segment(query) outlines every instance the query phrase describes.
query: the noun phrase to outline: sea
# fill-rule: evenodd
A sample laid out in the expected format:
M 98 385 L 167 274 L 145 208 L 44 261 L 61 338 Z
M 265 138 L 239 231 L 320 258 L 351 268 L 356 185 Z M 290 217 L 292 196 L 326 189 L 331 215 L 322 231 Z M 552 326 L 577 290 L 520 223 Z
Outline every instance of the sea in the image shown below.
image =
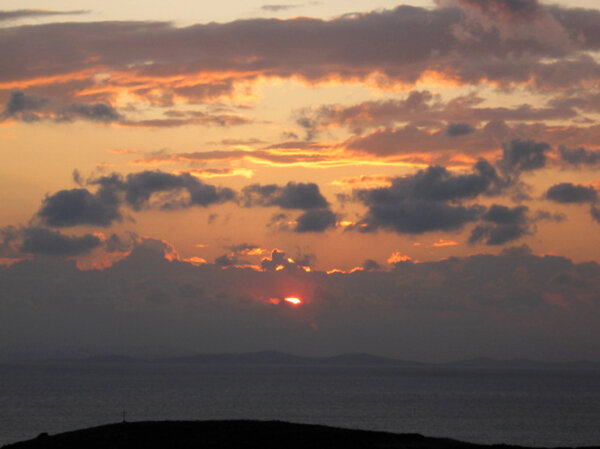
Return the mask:
M 427 436 L 452 438 L 469 442 L 547 447 L 600 445 L 600 370 L 567 368 L 504 368 L 365 366 L 216 365 L 171 363 L 53 363 L 0 364 L 0 445 L 33 438 L 42 432 L 55 433 L 122 421 L 167 420 L 214 420 L 237 419 L 277 420 L 402 433 L 419 433 Z

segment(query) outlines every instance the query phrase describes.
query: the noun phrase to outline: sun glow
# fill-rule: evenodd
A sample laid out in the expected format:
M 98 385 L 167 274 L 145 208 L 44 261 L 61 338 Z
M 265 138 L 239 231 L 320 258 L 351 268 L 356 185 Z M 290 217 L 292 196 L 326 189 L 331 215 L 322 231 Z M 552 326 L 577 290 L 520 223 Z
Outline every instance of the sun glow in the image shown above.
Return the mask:
M 283 300 L 294 305 L 298 305 L 302 304 L 302 300 L 296 297 L 287 297 Z

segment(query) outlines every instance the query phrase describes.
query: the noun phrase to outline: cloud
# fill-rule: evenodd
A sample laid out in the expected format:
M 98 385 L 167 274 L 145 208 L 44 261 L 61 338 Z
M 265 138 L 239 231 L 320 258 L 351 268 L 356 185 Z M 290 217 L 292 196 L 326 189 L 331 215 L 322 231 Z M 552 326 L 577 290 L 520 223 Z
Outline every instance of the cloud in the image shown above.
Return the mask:
M 592 54 L 600 48 L 600 42 L 595 25 L 600 18 L 598 11 L 538 4 L 533 19 L 521 20 L 524 11 L 516 12 L 512 3 L 496 1 L 485 7 L 483 2 L 447 2 L 446 6 L 432 9 L 402 5 L 390 10 L 381 10 L 324 20 L 300 17 L 287 20 L 253 19 L 217 24 L 200 24 L 183 27 L 163 22 L 110 22 L 56 23 L 14 28 L 0 37 L 0 48 L 5 68 L 0 75 L 0 84 L 22 87 L 53 79 L 58 86 L 67 79 L 101 87 L 106 96 L 120 92 L 136 95 L 143 101 L 167 104 L 175 97 L 192 102 L 208 100 L 203 92 L 217 86 L 218 95 L 231 93 L 229 86 L 252 82 L 263 77 L 301 78 L 311 83 L 334 79 L 351 82 L 367 81 L 385 88 L 396 85 L 411 85 L 429 76 L 459 84 L 488 83 L 508 89 L 523 84 L 533 89 L 562 89 L 591 84 L 598 78 L 600 67 Z M 198 99 L 184 88 L 200 91 Z M 69 41 L 70 51 L 64 51 L 65 40 Z M 100 79 L 94 77 L 99 72 L 107 75 Z
M 592 217 L 596 222 L 600 223 L 600 207 L 597 206 L 599 205 L 593 204 L 590 207 L 590 212 Z
M 7 259 L 18 260 L 22 255 L 20 249 L 20 242 L 22 239 L 22 230 L 14 226 L 7 226 L 0 229 L 0 258 Z
M 10 226 L 0 229 L 0 258 L 5 262 L 14 262 L 22 260 L 37 260 L 38 256 L 44 257 L 49 256 L 63 259 L 77 257 L 77 266 L 88 269 L 92 268 L 97 269 L 112 265 L 116 261 L 127 256 L 138 239 L 135 234 L 129 233 L 125 236 L 120 236 L 114 233 L 108 236 L 98 232 L 79 235 L 69 235 L 34 224 L 26 226 Z M 93 251 L 94 255 L 88 255 Z
M 224 267 L 232 266 L 237 264 L 238 263 L 238 259 L 236 255 L 225 254 L 216 258 L 214 263 L 219 266 Z
M 417 200 L 403 201 L 393 204 L 377 204 L 369 205 L 369 210 L 365 217 L 359 221 L 357 229 L 361 232 L 372 232 L 382 228 L 391 230 L 401 234 L 420 234 L 433 231 L 448 231 L 460 229 L 467 223 L 477 220 L 481 212 L 481 208 L 476 206 L 455 206 L 440 202 Z
M 544 195 L 545 198 L 555 202 L 568 204 L 569 203 L 588 203 L 595 202 L 598 198 L 598 192 L 593 187 L 568 183 L 559 183 L 561 184 L 556 184 L 549 188 Z
M 446 134 L 450 137 L 456 137 L 465 135 L 470 134 L 476 130 L 468 123 L 450 123 L 446 128 Z
M 306 6 L 318 5 L 322 3 L 319 1 L 311 1 L 311 2 L 295 4 L 266 4 L 261 6 L 261 10 L 269 12 L 279 12 L 288 10 L 295 9 Z
M 265 251 L 257 245 L 246 243 L 240 243 L 242 244 L 235 245 L 228 247 L 229 250 L 237 254 L 250 255 L 260 255 Z
M 22 121 L 35 121 L 40 119 L 35 113 L 46 105 L 49 100 L 35 96 L 27 95 L 21 91 L 12 91 L 5 105 L 5 108 L 2 115 L 5 118 L 21 117 Z
M 498 179 L 498 175 L 494 167 L 484 159 L 480 159 L 473 167 L 471 173 L 461 174 L 455 174 L 441 166 L 431 166 L 412 175 L 392 179 L 392 186 L 366 190 L 357 190 L 358 199 L 368 199 L 386 201 L 394 199 L 402 200 L 409 199 L 419 199 L 429 201 L 448 201 L 474 198 L 491 190 Z
M 380 269 L 328 274 L 318 270 L 308 272 L 289 260 L 284 251 L 274 251 L 262 262 L 263 270 L 235 267 L 225 269 L 215 264 L 192 265 L 172 255 L 173 248 L 163 242 L 146 239 L 140 241 L 125 259 L 100 270 L 80 271 L 72 263 L 54 260 L 23 261 L 0 269 L 2 304 L 0 324 L 4 336 L 0 356 L 4 361 L 12 356 L 40 358 L 59 356 L 73 350 L 69 342 L 77 339 L 78 355 L 116 351 L 135 356 L 155 356 L 202 352 L 236 352 L 275 349 L 309 355 L 316 348 L 329 354 L 358 351 L 375 352 L 400 358 L 433 361 L 467 358 L 482 354 L 500 358 L 508 350 L 516 357 L 543 359 L 594 359 L 600 351 L 600 269 L 595 262 L 576 263 L 564 257 L 537 256 L 521 248 L 496 255 L 482 255 L 431 262 L 397 264 L 389 272 Z M 282 299 L 287 296 L 301 296 L 305 304 L 292 310 Z M 116 322 L 120 332 L 112 332 Z
M 450 156 L 454 154 L 479 154 L 492 151 L 497 149 L 510 131 L 505 123 L 491 122 L 483 127 L 467 134 L 462 135 L 460 139 L 453 136 L 448 135 L 444 126 L 430 129 L 409 124 L 404 127 L 379 129 L 363 136 L 352 137 L 342 144 L 350 151 L 372 155 L 377 157 L 408 156 L 412 155 L 421 156 L 425 155 L 425 158 L 438 157 L 444 155 Z
M 89 180 L 88 184 L 99 187 L 93 194 L 86 188 L 63 190 L 46 197 L 37 213 L 37 217 L 46 225 L 52 227 L 68 227 L 80 225 L 110 226 L 113 222 L 122 220 L 121 206 L 126 205 L 135 210 L 154 208 L 166 210 L 198 206 L 205 207 L 233 200 L 236 194 L 231 189 L 207 184 L 186 173 L 178 175 L 157 171 L 141 171 L 124 177 L 116 173 Z
M 476 10 L 486 15 L 493 16 L 499 16 L 506 20 L 528 20 L 535 19 L 539 14 L 543 13 L 543 6 L 536 0 L 488 0 L 484 1 L 478 0 L 458 0 L 458 4 L 465 8 Z
M 4 110 L 0 118 L 19 120 L 26 123 L 32 123 L 45 120 L 57 123 L 68 123 L 77 120 L 85 120 L 93 122 L 106 124 L 117 123 L 122 126 L 133 128 L 169 128 L 192 125 L 229 127 L 230 126 L 244 125 L 252 122 L 250 118 L 237 114 L 211 113 L 200 111 L 184 111 L 170 110 L 164 112 L 165 118 L 142 119 L 133 120 L 124 116 L 111 105 L 103 103 L 63 102 L 53 99 L 30 94 L 20 91 L 12 91 L 7 99 Z
M 567 147 L 561 145 L 559 148 L 559 153 L 562 160 L 567 163 L 571 165 L 595 165 L 600 162 L 600 151 L 596 150 L 588 150 L 582 147 L 571 149 L 565 148 Z
M 144 171 L 130 174 L 125 177 L 115 174 L 98 178 L 90 182 L 100 186 L 100 191 L 118 192 L 124 195 L 124 202 L 135 210 L 151 207 L 166 209 L 185 208 L 198 205 L 204 207 L 233 200 L 235 196 L 234 190 L 224 187 L 218 187 L 202 182 L 195 177 L 187 173 L 177 175 L 158 171 Z M 159 199 L 151 205 L 151 200 L 154 194 L 169 193 L 174 195 Z M 183 192 L 184 196 L 176 195 Z
M 543 142 L 536 142 L 532 140 L 524 140 L 516 139 L 503 144 L 503 154 L 499 164 L 507 173 L 518 173 L 540 169 L 545 167 L 547 159 L 546 153 L 551 150 L 550 144 Z
M 299 233 L 316 232 L 323 232 L 330 228 L 335 227 L 337 220 L 337 215 L 330 210 L 325 208 L 320 209 L 312 209 L 305 212 L 296 219 L 297 223 L 294 231 Z
M 261 269 L 273 272 L 279 272 L 287 274 L 301 274 L 311 271 L 306 269 L 309 269 L 314 256 L 310 255 L 299 255 L 296 260 L 286 255 L 286 252 L 277 249 L 273 249 L 268 257 L 261 258 L 260 265 Z
M 398 233 L 419 234 L 432 231 L 460 229 L 466 224 L 477 220 L 485 209 L 478 205 L 461 205 L 460 200 L 473 199 L 481 195 L 493 192 L 497 187 L 499 179 L 496 169 L 483 159 L 474 164 L 472 173 L 455 175 L 442 166 L 433 166 L 409 176 L 392 179 L 392 186 L 369 189 L 358 189 L 354 191 L 354 199 L 361 202 L 368 208 L 366 215 L 354 226 L 349 228 L 365 232 L 373 232 L 380 228 L 388 229 Z
M 58 116 L 56 120 L 61 121 L 70 121 L 76 119 L 83 119 L 96 122 L 109 123 L 120 121 L 122 117 L 112 106 L 105 104 L 96 104 L 74 103 L 69 104 L 59 111 Z
M 12 91 L 5 105 L 5 108 L 2 114 L 3 119 L 11 118 L 23 121 L 29 123 L 44 120 L 52 120 L 56 122 L 70 122 L 77 119 L 103 123 L 111 123 L 121 121 L 122 117 L 111 105 L 100 103 L 94 103 L 90 104 L 78 102 L 74 102 L 65 104 L 61 104 L 46 98 L 28 94 L 22 91 Z
M 369 271 L 373 271 L 382 270 L 383 268 L 378 262 L 372 259 L 367 259 L 363 262 L 362 266 L 363 270 Z
M 367 101 L 352 106 L 342 105 L 322 105 L 316 108 L 304 108 L 295 112 L 296 123 L 304 129 L 310 137 L 320 129 L 334 126 L 345 126 L 351 128 L 355 133 L 360 134 L 364 128 L 390 125 L 397 122 L 428 121 L 434 120 L 438 117 L 431 117 L 440 107 L 441 100 L 425 89 L 424 91 L 411 91 L 405 98 L 380 101 Z
M 100 246 L 102 242 L 99 237 L 91 234 L 87 234 L 82 236 L 67 236 L 55 231 L 42 228 L 27 228 L 24 232 L 24 239 L 20 249 L 24 253 L 37 255 L 60 256 L 73 256 L 86 253 Z
M 216 258 L 214 263 L 222 267 L 225 267 L 237 265 L 247 265 L 251 263 L 246 260 L 241 259 L 240 256 L 261 256 L 266 250 L 263 249 L 256 245 L 245 243 L 226 247 L 230 251 Z
M 328 207 L 328 202 L 320 192 L 318 185 L 314 183 L 301 183 L 289 182 L 284 186 L 279 186 L 274 184 L 264 185 L 255 184 L 247 186 L 242 189 L 242 202 L 246 207 L 259 206 L 269 207 L 270 206 L 277 206 L 286 209 L 293 209 L 308 210 Z
M 544 198 L 557 203 L 568 204 L 575 204 L 590 203 L 590 212 L 592 219 L 600 223 L 600 211 L 598 208 L 598 191 L 593 187 L 570 183 L 560 183 L 552 186 L 544 193 Z
M 354 176 L 346 177 L 332 181 L 331 184 L 333 185 L 345 187 L 389 187 L 391 183 L 392 176 L 379 174 L 375 174 L 371 175 L 366 175 Z
M 524 236 L 532 233 L 530 226 L 530 221 L 527 215 L 528 207 L 524 206 L 519 206 L 511 208 L 501 205 L 493 204 L 481 217 L 483 221 L 489 223 L 476 226 L 472 231 L 469 239 L 469 243 L 475 243 L 484 240 L 487 245 L 502 245 L 519 239 Z
M 109 226 L 112 222 L 121 220 L 122 216 L 119 209 L 120 201 L 114 190 L 102 189 L 95 193 L 91 193 L 86 189 L 81 189 L 62 190 L 45 198 L 37 214 L 44 224 L 53 227 L 67 227 L 81 225 L 88 225 Z
M 596 105 L 588 100 L 577 98 L 552 99 L 542 107 L 534 107 L 528 104 L 522 104 L 511 107 L 493 107 L 480 105 L 486 100 L 474 93 L 456 97 L 444 102 L 438 94 L 425 90 L 410 92 L 401 99 L 371 100 L 348 106 L 339 104 L 323 105 L 313 108 L 306 108 L 295 111 L 296 123 L 304 129 L 309 136 L 313 136 L 319 131 L 335 127 L 346 127 L 356 134 L 362 134 L 366 129 L 382 127 L 390 128 L 394 125 L 402 123 L 434 130 L 438 130 L 446 124 L 446 133 L 451 136 L 453 124 L 463 123 L 462 127 L 467 130 L 466 126 L 495 121 L 526 122 L 549 120 L 572 119 L 579 115 L 578 109 L 585 110 Z
M 335 227 L 337 220 L 337 215 L 329 209 L 329 203 L 321 193 L 317 184 L 313 183 L 304 183 L 288 182 L 285 186 L 279 186 L 274 184 L 266 185 L 253 184 L 243 188 L 241 194 L 241 202 L 244 207 L 262 206 L 267 207 L 277 206 L 283 209 L 296 209 L 305 211 L 296 220 L 292 230 L 298 233 L 323 232 L 330 228 Z M 275 215 L 270 225 L 281 231 L 290 230 L 290 223 L 285 215 Z
M 5 11 L 0 11 L 0 22 L 4 21 L 8 21 L 17 20 L 28 18 L 39 18 L 55 16 L 62 15 L 79 15 L 88 13 L 88 11 L 81 10 L 67 11 L 57 11 L 38 9 L 21 9 L 19 10 Z
M 128 120 L 122 121 L 122 125 L 134 128 L 169 128 L 192 125 L 215 126 L 225 127 L 249 124 L 252 120 L 242 115 L 226 114 L 210 114 L 200 112 L 196 114 L 183 114 L 183 117 L 173 115 L 169 118 L 160 119 Z
M 353 165 L 356 161 L 349 156 L 345 157 L 338 152 L 328 152 L 326 146 L 317 144 L 307 145 L 301 142 L 287 143 L 278 145 L 274 145 L 264 149 L 252 150 L 204 151 L 185 153 L 150 155 L 135 161 L 134 164 L 141 165 L 171 164 L 181 162 L 191 163 L 245 160 L 255 163 L 272 166 L 287 166 L 291 165 L 314 166 Z M 302 151 L 285 152 L 283 150 L 293 149 Z

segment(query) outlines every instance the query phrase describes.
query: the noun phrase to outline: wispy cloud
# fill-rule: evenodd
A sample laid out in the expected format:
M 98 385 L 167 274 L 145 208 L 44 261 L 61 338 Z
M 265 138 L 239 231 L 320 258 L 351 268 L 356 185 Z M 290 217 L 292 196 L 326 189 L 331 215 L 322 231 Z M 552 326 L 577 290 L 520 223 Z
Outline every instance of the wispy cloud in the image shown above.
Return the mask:
M 86 10 L 59 11 L 39 9 L 21 9 L 19 10 L 0 10 L 0 22 L 5 21 L 11 21 L 29 18 L 39 18 L 55 16 L 68 15 L 82 15 L 90 12 Z

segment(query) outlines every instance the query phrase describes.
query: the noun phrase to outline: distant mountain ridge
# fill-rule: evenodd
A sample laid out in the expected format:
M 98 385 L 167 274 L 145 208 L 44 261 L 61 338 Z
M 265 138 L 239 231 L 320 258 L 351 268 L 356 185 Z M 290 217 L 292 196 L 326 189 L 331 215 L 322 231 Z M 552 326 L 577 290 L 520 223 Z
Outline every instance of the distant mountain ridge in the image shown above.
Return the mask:
M 105 355 L 82 358 L 71 358 L 51 359 L 50 362 L 113 363 L 180 363 L 203 364 L 244 364 L 267 365 L 313 365 L 378 366 L 425 367 L 485 368 L 542 368 L 546 367 L 567 368 L 600 368 L 600 362 L 582 361 L 560 362 L 551 362 L 535 361 L 527 359 L 516 359 L 504 360 L 482 357 L 443 363 L 431 363 L 400 360 L 366 353 L 348 353 L 323 357 L 313 357 L 303 356 L 277 351 L 260 351 L 256 352 L 232 353 L 203 353 L 186 356 L 146 359 L 114 354 Z

